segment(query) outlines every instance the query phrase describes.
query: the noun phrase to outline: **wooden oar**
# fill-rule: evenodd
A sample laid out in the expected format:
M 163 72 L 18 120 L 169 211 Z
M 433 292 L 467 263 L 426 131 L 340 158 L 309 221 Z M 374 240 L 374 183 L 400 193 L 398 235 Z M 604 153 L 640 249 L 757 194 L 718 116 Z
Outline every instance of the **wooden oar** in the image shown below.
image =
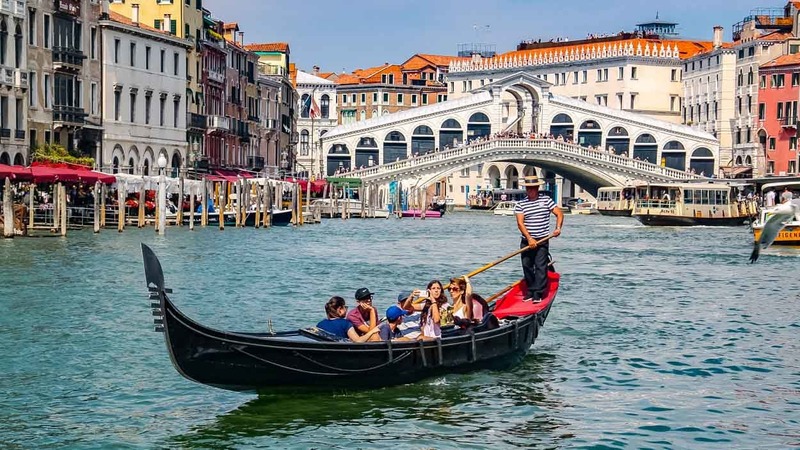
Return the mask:
M 529 246 L 521 248 L 499 259 L 477 269 L 464 276 L 466 277 L 472 277 L 489 269 L 523 252 L 534 248 L 534 246 Z M 553 234 L 551 234 L 535 242 L 535 246 L 540 245 L 548 241 L 554 237 Z M 450 284 L 449 283 L 443 287 L 446 291 Z

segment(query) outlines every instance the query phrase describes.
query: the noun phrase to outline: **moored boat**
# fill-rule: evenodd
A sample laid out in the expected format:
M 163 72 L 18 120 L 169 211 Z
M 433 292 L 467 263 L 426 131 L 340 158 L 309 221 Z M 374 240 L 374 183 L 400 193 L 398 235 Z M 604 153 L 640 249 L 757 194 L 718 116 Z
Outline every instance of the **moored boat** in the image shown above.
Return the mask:
M 632 216 L 645 225 L 660 226 L 738 226 L 750 221 L 757 214 L 757 204 L 751 200 L 739 200 L 734 196 L 730 185 L 717 183 L 665 183 L 637 187 L 637 197 L 635 201 Z
M 517 202 L 509 201 L 505 201 L 497 204 L 494 210 L 493 214 L 503 216 L 513 216 L 515 207 Z
M 401 211 L 401 216 L 405 218 L 411 218 L 422 217 L 423 212 L 426 218 L 442 218 L 442 213 L 437 210 L 430 210 L 422 211 L 418 209 L 409 209 Z
M 521 301 L 526 288 L 523 281 L 498 298 L 492 313 L 487 314 L 479 325 L 465 330 L 453 327 L 444 331 L 441 339 L 418 341 L 392 341 L 357 343 L 336 341 L 311 329 L 280 332 L 249 333 L 219 331 L 202 325 L 183 314 L 168 296 L 173 291 L 164 287 L 164 278 L 160 263 L 150 248 L 142 244 L 145 273 L 157 331 L 163 332 L 172 363 L 181 375 L 192 381 L 228 390 L 262 392 L 277 388 L 320 389 L 387 386 L 414 382 L 432 376 L 487 368 L 498 369 L 507 368 L 519 363 L 535 340 L 550 311 L 559 286 L 559 274 L 549 272 L 546 296 L 541 303 Z
M 597 214 L 598 212 L 597 208 L 596 208 L 594 203 L 590 202 L 581 202 L 569 207 L 570 214 L 577 215 L 582 215 Z

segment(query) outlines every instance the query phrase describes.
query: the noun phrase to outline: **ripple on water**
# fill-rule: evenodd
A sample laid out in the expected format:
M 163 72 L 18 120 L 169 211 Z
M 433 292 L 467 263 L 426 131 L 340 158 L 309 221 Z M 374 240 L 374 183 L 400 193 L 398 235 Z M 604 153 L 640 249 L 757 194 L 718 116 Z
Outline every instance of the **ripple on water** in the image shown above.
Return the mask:
M 550 245 L 564 280 L 556 304 L 530 355 L 514 370 L 445 376 L 410 385 L 366 391 L 355 389 L 329 394 L 275 393 L 259 397 L 222 391 L 190 383 L 176 373 L 165 353 L 163 336 L 152 332 L 149 306 L 144 290 L 139 241 L 152 246 L 161 259 L 176 302 L 188 315 L 214 328 L 250 331 L 312 323 L 320 318 L 324 301 L 335 293 L 350 299 L 355 288 L 366 285 L 377 292 L 376 305 L 386 308 L 402 289 L 424 286 L 432 278 L 446 279 L 469 271 L 518 247 L 513 221 L 474 213 L 450 215 L 439 221 L 327 221 L 319 226 L 262 230 L 169 230 L 165 239 L 148 230 L 128 229 L 123 233 L 71 233 L 67 239 L 0 240 L 0 337 L 5 345 L 0 346 L 0 442 L 7 447 L 109 448 L 350 447 L 355 435 L 359 446 L 413 448 L 559 447 L 598 448 L 786 448 L 798 445 L 800 390 L 800 350 L 796 302 L 800 280 L 789 276 L 773 281 L 800 252 L 789 249 L 769 249 L 756 266 L 747 264 L 749 234 L 745 228 L 647 228 L 628 218 L 568 217 L 563 236 Z M 472 279 L 478 292 L 491 293 L 519 277 L 519 261 L 513 260 Z

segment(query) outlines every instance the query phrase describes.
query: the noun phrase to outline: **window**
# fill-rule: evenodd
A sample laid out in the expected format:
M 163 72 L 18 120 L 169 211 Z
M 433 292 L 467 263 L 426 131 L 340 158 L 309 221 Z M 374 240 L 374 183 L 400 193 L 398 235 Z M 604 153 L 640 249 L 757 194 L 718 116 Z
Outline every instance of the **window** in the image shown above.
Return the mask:
M 152 94 L 153 93 L 147 92 L 145 94 L 145 124 L 150 124 L 151 116 Z
M 30 72 L 29 75 L 29 106 L 36 107 L 36 101 L 38 96 L 37 73 L 35 72 Z
M 769 150 L 774 150 L 776 145 L 776 140 L 774 137 L 770 137 L 772 138 L 769 138 Z
M 51 17 L 48 15 L 44 15 L 43 30 L 43 43 L 44 48 L 50 48 L 50 21 Z
M 784 81 L 785 77 L 784 74 L 773 74 L 771 77 L 772 88 L 782 88 L 784 85 Z
M 624 67 L 619 67 L 618 70 L 618 80 L 623 80 L 624 78 Z
M 632 80 L 636 80 L 637 78 L 637 67 L 631 67 L 631 78 Z
M 90 53 L 91 59 L 97 59 L 96 48 L 97 50 L 96 42 L 97 44 L 97 28 L 93 26 L 90 30 Z
M 377 104 L 378 102 L 378 93 L 376 92 L 375 91 L 372 95 L 372 102 L 373 104 Z
M 161 73 L 164 73 L 165 71 L 165 50 L 163 49 L 161 49 L 160 54 L 160 69 Z
M 84 105 L 83 104 L 83 94 L 82 85 L 83 81 L 79 79 L 75 81 L 75 103 L 77 107 L 82 109 Z
M 783 116 L 783 106 L 784 106 L 783 102 L 778 102 L 777 105 L 777 119 L 781 119 Z
M 347 96 L 348 95 L 344 94 L 342 96 L 342 105 L 347 104 Z
M 179 128 L 180 105 L 180 97 L 176 97 L 178 98 L 174 98 L 173 103 L 174 110 L 173 111 L 173 123 L 175 128 Z
M 389 93 L 383 93 L 383 97 L 382 102 L 387 105 L 389 104 Z
M 114 43 L 114 63 L 119 63 L 120 44 L 120 40 L 115 38 Z
M 573 84 L 577 84 L 578 82 L 578 71 L 574 71 L 573 74 Z
M 179 61 L 179 55 L 176 51 L 173 55 L 173 60 L 174 68 L 173 73 L 175 76 L 179 76 L 179 68 L 180 70 Z
M 398 93 L 397 96 L 397 105 L 403 105 L 404 98 L 402 93 Z
M 422 95 L 422 104 L 424 105 L 428 104 L 428 94 L 424 93 Z
M 766 88 L 766 77 L 765 75 L 761 75 L 760 77 L 759 84 L 759 88 Z
M 676 69 L 672 69 L 671 71 L 670 80 L 674 82 L 674 81 L 678 81 L 678 70 Z
M 23 121 L 24 113 L 23 108 L 22 99 L 16 99 L 15 106 L 15 130 L 23 130 Z
M 366 93 L 362 93 L 360 97 L 360 101 L 362 105 L 366 104 Z
M 581 82 L 583 83 L 587 83 L 588 76 L 588 72 L 587 70 L 583 70 L 582 73 L 582 78 Z
M 150 61 L 151 51 L 151 47 L 147 46 L 146 45 L 145 52 L 145 66 L 146 70 L 150 70 Z
M 677 106 L 678 102 L 678 97 L 676 96 L 670 96 L 670 111 L 676 111 Z
M 36 37 L 36 12 L 34 9 L 30 9 L 28 15 L 28 34 L 29 32 L 28 44 L 35 46 L 37 42 Z
M 159 125 L 163 127 L 165 123 L 165 110 L 166 100 L 166 96 L 165 94 L 160 97 L 160 108 Z
M 98 91 L 97 90 L 97 84 L 95 83 L 91 83 L 90 90 L 90 109 L 91 115 L 96 115 L 97 111 L 97 99 L 98 101 L 97 95 Z
M 44 108 L 51 108 L 52 105 L 51 100 L 51 96 L 50 75 L 45 73 L 44 78 Z
M 755 47 L 752 47 L 748 48 L 748 56 L 754 56 L 755 52 Z
M 619 109 L 623 109 L 624 108 L 623 99 L 623 95 L 622 93 L 618 93 L 617 96 L 617 101 Z
M 759 103 L 758 108 L 758 119 L 761 120 L 765 120 L 766 111 L 766 107 L 765 103 Z
M 630 95 L 630 109 L 635 109 L 635 106 L 636 94 L 632 93 Z
M 796 150 L 797 148 L 797 138 L 795 135 L 794 137 L 790 137 L 789 142 L 789 146 L 790 150 Z M 795 171 L 790 171 L 793 172 Z
M 136 46 L 136 42 L 131 42 L 130 45 L 130 65 L 131 67 L 135 67 Z
M 412 94 L 411 97 L 411 104 L 413 105 L 417 105 L 417 96 L 416 94 Z
M 121 91 L 119 90 L 115 90 L 114 95 L 114 116 L 116 121 L 121 121 L 121 113 L 120 109 L 121 107 Z
M 137 95 L 136 91 L 132 91 L 130 94 L 130 115 L 129 115 L 131 123 L 135 123 L 136 117 L 135 118 L 136 106 L 136 99 Z
M 4 129 L 9 129 L 8 116 L 9 115 L 8 108 L 8 97 L 3 95 L 0 99 L 0 126 Z

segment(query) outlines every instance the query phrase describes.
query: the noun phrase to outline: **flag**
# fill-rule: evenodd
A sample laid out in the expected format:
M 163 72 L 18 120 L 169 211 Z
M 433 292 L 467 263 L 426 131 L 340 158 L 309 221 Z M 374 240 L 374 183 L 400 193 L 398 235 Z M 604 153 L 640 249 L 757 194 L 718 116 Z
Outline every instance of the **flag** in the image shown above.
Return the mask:
M 320 110 L 313 96 L 310 97 L 310 102 L 309 115 L 312 119 L 315 118 L 319 118 L 320 116 Z

